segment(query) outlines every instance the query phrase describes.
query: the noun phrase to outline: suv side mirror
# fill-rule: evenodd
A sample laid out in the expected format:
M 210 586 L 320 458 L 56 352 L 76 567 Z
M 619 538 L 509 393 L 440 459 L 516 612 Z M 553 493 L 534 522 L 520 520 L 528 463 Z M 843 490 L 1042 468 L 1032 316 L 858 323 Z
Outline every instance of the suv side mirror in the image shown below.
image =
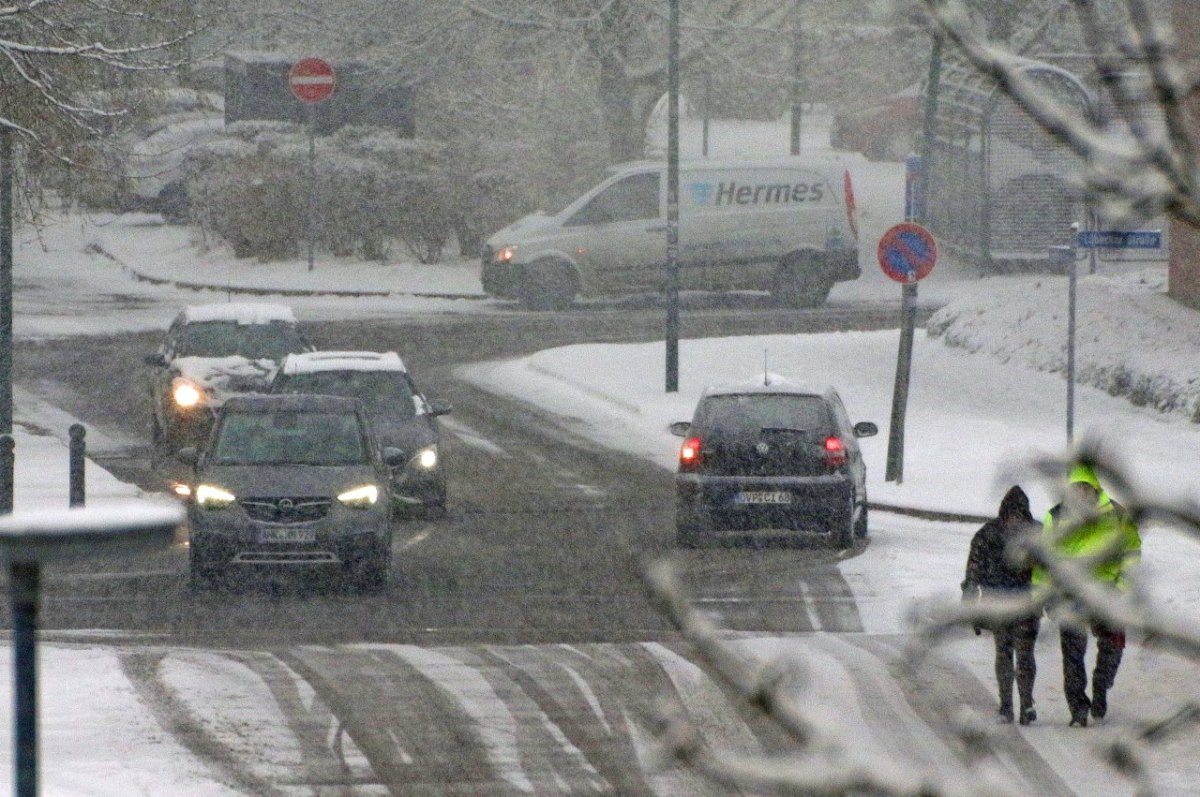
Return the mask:
M 427 399 L 429 414 L 433 416 L 438 416 L 450 414 L 453 406 L 447 401 L 443 399 Z
M 165 367 L 167 363 L 165 357 L 160 353 L 156 353 L 148 355 L 144 358 L 144 363 L 149 366 L 156 367 Z
M 853 429 L 855 437 L 860 438 L 873 436 L 878 433 L 878 428 L 876 424 L 872 422 L 859 422 L 854 425 Z
M 405 460 L 405 456 L 403 450 L 390 446 L 382 448 L 382 458 L 385 464 L 392 466 L 396 466 L 404 464 Z
M 177 453 L 178 459 L 185 464 L 194 466 L 199 462 L 199 450 L 195 447 L 190 446 L 180 449 Z
M 680 437 L 686 437 L 691 427 L 691 423 L 688 421 L 678 421 L 670 424 L 668 428 L 672 435 Z

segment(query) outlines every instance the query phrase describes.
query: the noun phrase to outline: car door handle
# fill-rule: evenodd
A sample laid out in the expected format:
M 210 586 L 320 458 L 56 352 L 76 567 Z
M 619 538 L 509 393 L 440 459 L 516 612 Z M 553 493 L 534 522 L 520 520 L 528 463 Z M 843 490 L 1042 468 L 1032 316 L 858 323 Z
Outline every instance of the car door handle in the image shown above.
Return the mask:
M 646 228 L 646 232 L 664 232 L 668 229 L 666 225 L 658 225 L 656 226 L 651 226 Z

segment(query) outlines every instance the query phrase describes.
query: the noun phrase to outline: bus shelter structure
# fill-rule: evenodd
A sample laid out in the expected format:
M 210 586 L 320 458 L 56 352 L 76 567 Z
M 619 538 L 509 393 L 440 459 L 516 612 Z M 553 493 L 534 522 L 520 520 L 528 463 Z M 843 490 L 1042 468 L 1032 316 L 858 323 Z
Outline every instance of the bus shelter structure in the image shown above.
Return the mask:
M 1049 247 L 1072 244 L 1071 223 L 1085 221 L 1087 209 L 1079 187 L 1084 161 L 1065 144 L 1043 128 L 992 79 L 961 59 L 947 58 L 941 67 L 929 177 L 927 223 L 943 246 L 986 271 L 1003 272 L 1047 266 Z M 1013 57 L 1012 66 L 1057 102 L 1074 109 L 1083 119 L 1095 119 L 1098 111 L 1094 95 L 1079 77 L 1063 68 L 1030 58 Z

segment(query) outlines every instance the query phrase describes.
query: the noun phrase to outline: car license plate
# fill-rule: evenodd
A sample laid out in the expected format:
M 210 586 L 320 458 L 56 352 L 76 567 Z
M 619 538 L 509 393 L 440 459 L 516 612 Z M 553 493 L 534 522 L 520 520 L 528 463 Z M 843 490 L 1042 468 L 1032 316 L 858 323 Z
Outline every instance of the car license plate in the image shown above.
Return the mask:
M 306 528 L 269 527 L 259 530 L 259 540 L 264 543 L 311 543 L 316 541 L 316 533 L 314 529 Z
M 735 504 L 790 504 L 792 499 L 791 493 L 784 491 L 747 491 L 737 493 L 734 498 Z

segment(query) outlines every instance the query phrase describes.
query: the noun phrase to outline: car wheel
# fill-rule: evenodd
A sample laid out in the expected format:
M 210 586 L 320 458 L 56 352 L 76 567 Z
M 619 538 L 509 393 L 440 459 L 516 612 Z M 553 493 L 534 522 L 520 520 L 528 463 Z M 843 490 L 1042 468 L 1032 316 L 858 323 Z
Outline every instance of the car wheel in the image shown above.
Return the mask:
M 376 594 L 384 590 L 387 584 L 390 567 L 390 547 L 381 551 L 376 551 L 352 564 L 350 575 L 350 584 L 355 591 L 366 594 Z
M 855 523 L 855 536 L 859 538 L 866 538 L 868 535 L 868 507 L 864 501 L 858 520 Z
M 203 556 L 197 552 L 194 542 L 189 549 L 189 587 L 194 592 L 204 592 L 213 590 L 219 585 L 223 574 L 221 569 Z
M 830 517 L 831 526 L 830 537 L 833 547 L 838 550 L 852 548 L 856 529 L 853 511 L 853 503 L 852 499 L 843 510 L 834 511 Z
M 781 262 L 776 272 L 771 293 L 776 303 L 784 307 L 797 308 L 806 308 L 817 307 L 826 301 L 833 284 L 824 274 L 819 273 L 819 267 L 810 261 L 801 258 L 791 257 Z
M 519 288 L 519 295 L 522 303 L 528 310 L 564 310 L 570 307 L 578 290 L 577 282 L 574 274 L 570 267 L 564 263 L 550 260 L 540 260 L 532 263 L 525 267 Z

